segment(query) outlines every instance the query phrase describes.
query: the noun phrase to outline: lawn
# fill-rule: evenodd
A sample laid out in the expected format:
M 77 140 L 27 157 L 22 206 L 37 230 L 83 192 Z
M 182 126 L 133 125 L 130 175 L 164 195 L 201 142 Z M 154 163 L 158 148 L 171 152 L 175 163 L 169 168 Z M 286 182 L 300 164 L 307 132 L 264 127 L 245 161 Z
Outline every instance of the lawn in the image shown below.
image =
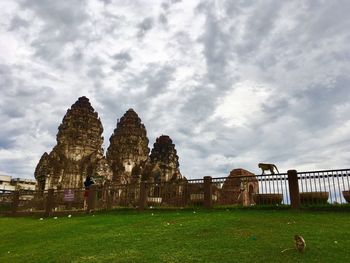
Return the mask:
M 0 217 L 0 262 L 147 262 L 306 262 L 350 262 L 350 212 L 326 212 L 310 211 L 296 212 L 289 210 L 273 210 L 217 209 L 212 211 L 198 210 L 178 210 L 172 211 L 150 210 L 140 213 L 136 211 L 116 211 L 77 216 L 39 219 L 40 218 L 16 218 Z M 299 253 L 294 249 L 281 253 L 285 248 L 294 248 L 293 238 L 296 233 L 303 236 L 307 245 L 305 253 Z

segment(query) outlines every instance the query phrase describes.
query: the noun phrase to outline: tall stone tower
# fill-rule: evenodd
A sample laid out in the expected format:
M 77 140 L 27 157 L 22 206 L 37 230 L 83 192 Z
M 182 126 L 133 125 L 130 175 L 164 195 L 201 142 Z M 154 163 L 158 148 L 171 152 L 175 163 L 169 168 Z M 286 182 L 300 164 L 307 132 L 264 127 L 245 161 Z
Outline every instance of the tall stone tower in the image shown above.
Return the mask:
M 80 97 L 67 111 L 61 124 L 58 129 L 57 140 L 57 144 L 49 154 L 44 153 L 37 166 L 35 172 L 35 177 L 38 181 L 38 186 L 40 190 L 52 188 L 78 188 L 83 187 L 83 182 L 87 176 L 92 176 L 101 181 L 111 179 L 112 173 L 103 155 L 103 151 L 102 147 L 103 139 L 102 135 L 103 129 L 100 119 L 90 103 L 88 98 L 84 97 Z
M 120 183 L 130 183 L 138 180 L 141 173 L 142 167 L 148 158 L 149 150 L 148 145 L 149 141 L 147 137 L 147 133 L 144 125 L 138 115 L 133 109 L 129 109 L 117 123 L 117 126 L 110 138 L 110 145 L 107 150 L 106 156 L 107 160 L 111 167 L 113 172 L 113 181 Z
M 170 137 L 166 135 L 163 135 L 157 138 L 150 155 L 149 161 L 146 166 L 143 173 L 143 180 L 159 182 L 163 182 L 174 181 L 184 179 L 181 174 L 179 168 L 179 158 L 176 151 L 175 146 L 172 141 Z

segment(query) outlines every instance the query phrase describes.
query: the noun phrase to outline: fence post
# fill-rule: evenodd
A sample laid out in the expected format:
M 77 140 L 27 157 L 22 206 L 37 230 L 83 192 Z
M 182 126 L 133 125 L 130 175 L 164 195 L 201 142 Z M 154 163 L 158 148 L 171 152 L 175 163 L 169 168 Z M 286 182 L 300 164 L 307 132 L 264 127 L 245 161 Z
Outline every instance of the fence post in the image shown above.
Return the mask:
M 299 209 L 300 207 L 300 196 L 299 191 L 298 180 L 297 171 L 295 170 L 289 170 L 287 171 L 288 177 L 289 191 L 291 203 L 291 207 L 294 209 Z
M 12 207 L 12 215 L 16 215 L 18 209 L 19 203 L 20 192 L 19 191 L 15 191 L 13 192 Z
M 106 202 L 106 208 L 107 210 L 111 210 L 112 207 L 111 192 L 109 185 L 107 185 L 106 187 L 105 185 L 104 191 Z
M 146 186 L 146 182 L 142 181 L 140 184 L 140 188 L 139 205 L 139 211 L 143 211 L 147 205 L 147 195 Z
M 212 207 L 212 177 L 210 176 L 205 176 L 204 179 L 204 208 L 209 209 L 213 208 Z
M 48 189 L 48 191 L 46 199 L 45 213 L 44 216 L 46 217 L 50 216 L 50 215 L 52 211 L 54 200 L 54 189 Z
M 94 211 L 96 206 L 96 187 L 98 186 L 94 185 L 92 185 L 89 187 L 88 198 L 87 211 L 85 212 L 89 213 Z

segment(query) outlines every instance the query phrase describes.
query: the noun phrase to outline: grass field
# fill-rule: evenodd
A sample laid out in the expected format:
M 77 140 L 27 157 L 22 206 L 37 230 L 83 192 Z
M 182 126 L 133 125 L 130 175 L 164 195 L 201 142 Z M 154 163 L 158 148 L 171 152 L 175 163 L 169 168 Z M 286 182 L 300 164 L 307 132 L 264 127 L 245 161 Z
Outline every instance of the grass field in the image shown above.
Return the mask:
M 51 218 L 40 220 L 36 218 L 10 218 L 0 217 L 0 262 L 158 262 L 314 262 L 350 262 L 350 212 L 323 212 L 311 211 L 295 212 L 288 210 L 264 210 L 222 209 L 209 211 L 201 210 L 184 210 L 170 211 L 150 210 L 141 213 L 134 211 L 116 211 L 91 215 Z M 299 253 L 294 249 L 281 253 L 284 249 L 293 247 L 293 234 L 299 234 L 303 236 L 307 244 L 306 253 Z

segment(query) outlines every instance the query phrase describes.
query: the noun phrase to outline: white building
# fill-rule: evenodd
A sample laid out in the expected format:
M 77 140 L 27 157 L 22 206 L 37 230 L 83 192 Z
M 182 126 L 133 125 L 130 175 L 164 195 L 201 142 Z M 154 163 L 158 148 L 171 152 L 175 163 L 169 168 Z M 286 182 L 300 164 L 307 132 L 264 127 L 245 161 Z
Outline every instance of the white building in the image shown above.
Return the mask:
M 7 175 L 0 175 L 0 192 L 10 191 L 14 191 L 15 190 L 15 186 L 12 185 L 11 182 L 12 177 Z
M 31 179 L 17 178 L 13 178 L 12 180 L 12 177 L 7 175 L 0 175 L 0 192 L 14 191 L 17 190 L 33 190 L 34 192 L 36 185 L 36 180 Z
M 36 180 L 32 179 L 17 178 L 13 178 L 11 181 L 11 185 L 15 186 L 15 189 L 18 190 L 30 190 L 35 191 L 36 187 Z

